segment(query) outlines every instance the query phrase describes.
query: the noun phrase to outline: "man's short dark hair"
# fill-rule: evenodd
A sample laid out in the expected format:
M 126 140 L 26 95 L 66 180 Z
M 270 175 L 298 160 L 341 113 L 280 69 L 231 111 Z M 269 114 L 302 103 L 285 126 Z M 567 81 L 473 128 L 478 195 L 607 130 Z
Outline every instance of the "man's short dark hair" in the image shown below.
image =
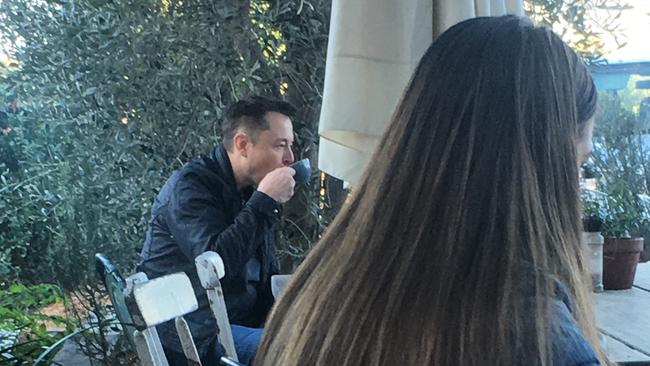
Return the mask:
M 281 100 L 268 98 L 260 96 L 250 96 L 241 99 L 229 106 L 226 111 L 224 120 L 222 124 L 222 139 L 224 145 L 227 150 L 231 151 L 233 142 L 233 138 L 237 131 L 241 128 L 254 139 L 258 132 L 269 129 L 269 123 L 264 117 L 267 112 L 275 112 L 283 114 L 291 118 L 295 113 L 297 109 L 289 103 Z

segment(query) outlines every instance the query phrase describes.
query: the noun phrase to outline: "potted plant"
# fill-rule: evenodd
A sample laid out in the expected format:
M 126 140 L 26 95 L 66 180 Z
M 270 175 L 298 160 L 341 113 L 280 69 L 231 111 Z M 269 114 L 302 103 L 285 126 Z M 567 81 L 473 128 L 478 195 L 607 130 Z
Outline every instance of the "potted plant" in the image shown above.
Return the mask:
M 608 192 L 606 199 L 608 208 L 603 227 L 604 244 L 603 249 L 603 280 L 604 288 L 609 290 L 628 289 L 632 287 L 637 267 L 644 245 L 644 239 L 639 235 L 645 221 L 638 204 L 638 198 L 631 192 Z
M 648 192 L 644 169 L 645 159 L 643 145 L 643 135 L 647 130 L 632 111 L 625 109 L 620 99 L 616 95 L 601 94 L 601 112 L 597 119 L 598 123 L 594 133 L 594 146 L 593 159 L 594 167 L 600 177 L 598 183 L 599 199 L 591 202 L 598 202 L 603 221 L 602 233 L 605 238 L 603 249 L 603 282 L 606 289 L 626 289 L 632 286 L 636 269 L 643 247 L 642 235 L 648 226 L 648 212 L 641 197 Z
M 644 217 L 642 201 L 638 196 L 625 189 L 623 185 L 611 186 L 602 185 L 600 189 L 606 192 L 583 189 L 581 194 L 583 213 L 582 221 L 583 227 L 583 242 L 585 246 L 585 257 L 593 281 L 594 291 L 598 292 L 604 289 L 611 290 L 628 289 L 632 287 L 640 255 L 643 249 L 643 238 L 639 234 L 647 222 Z

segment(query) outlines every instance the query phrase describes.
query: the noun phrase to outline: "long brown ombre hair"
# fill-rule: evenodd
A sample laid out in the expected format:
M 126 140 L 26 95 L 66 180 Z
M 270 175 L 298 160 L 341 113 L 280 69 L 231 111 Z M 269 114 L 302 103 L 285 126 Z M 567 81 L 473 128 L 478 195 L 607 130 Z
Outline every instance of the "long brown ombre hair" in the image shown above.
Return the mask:
M 557 282 L 564 284 L 579 328 L 605 363 L 597 338 L 589 297 L 589 284 L 580 250 L 581 230 L 576 143 L 596 107 L 596 92 L 589 72 L 577 56 L 551 31 L 514 16 L 474 18 L 455 25 L 436 40 L 422 58 L 364 176 L 330 228 L 301 265 L 271 313 L 256 360 L 258 366 L 335 365 L 472 365 L 551 364 L 552 303 Z

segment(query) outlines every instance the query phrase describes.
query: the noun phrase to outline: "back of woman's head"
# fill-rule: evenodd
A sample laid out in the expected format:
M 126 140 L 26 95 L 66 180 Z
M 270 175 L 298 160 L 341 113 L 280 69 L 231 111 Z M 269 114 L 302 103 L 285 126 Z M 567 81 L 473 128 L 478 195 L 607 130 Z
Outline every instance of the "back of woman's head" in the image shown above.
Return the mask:
M 322 240 L 312 250 L 272 312 L 257 359 L 257 365 L 457 365 L 546 364 L 551 357 L 549 308 L 557 281 L 563 283 L 574 304 L 574 317 L 588 339 L 597 344 L 580 252 L 578 169 L 576 145 L 595 110 L 596 95 L 591 77 L 582 62 L 554 33 L 515 16 L 476 18 L 457 24 L 438 38 L 423 57 L 362 180 Z

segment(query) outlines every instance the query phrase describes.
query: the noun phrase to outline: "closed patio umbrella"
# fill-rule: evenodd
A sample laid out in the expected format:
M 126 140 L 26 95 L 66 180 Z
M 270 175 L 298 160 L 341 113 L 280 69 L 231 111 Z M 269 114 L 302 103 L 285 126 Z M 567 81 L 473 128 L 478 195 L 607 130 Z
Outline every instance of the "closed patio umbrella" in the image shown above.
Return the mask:
M 477 16 L 512 14 L 523 15 L 522 0 L 333 0 L 323 99 L 319 125 L 320 142 L 319 153 L 319 167 L 322 171 L 352 184 L 358 181 L 417 63 L 435 36 L 459 21 Z

